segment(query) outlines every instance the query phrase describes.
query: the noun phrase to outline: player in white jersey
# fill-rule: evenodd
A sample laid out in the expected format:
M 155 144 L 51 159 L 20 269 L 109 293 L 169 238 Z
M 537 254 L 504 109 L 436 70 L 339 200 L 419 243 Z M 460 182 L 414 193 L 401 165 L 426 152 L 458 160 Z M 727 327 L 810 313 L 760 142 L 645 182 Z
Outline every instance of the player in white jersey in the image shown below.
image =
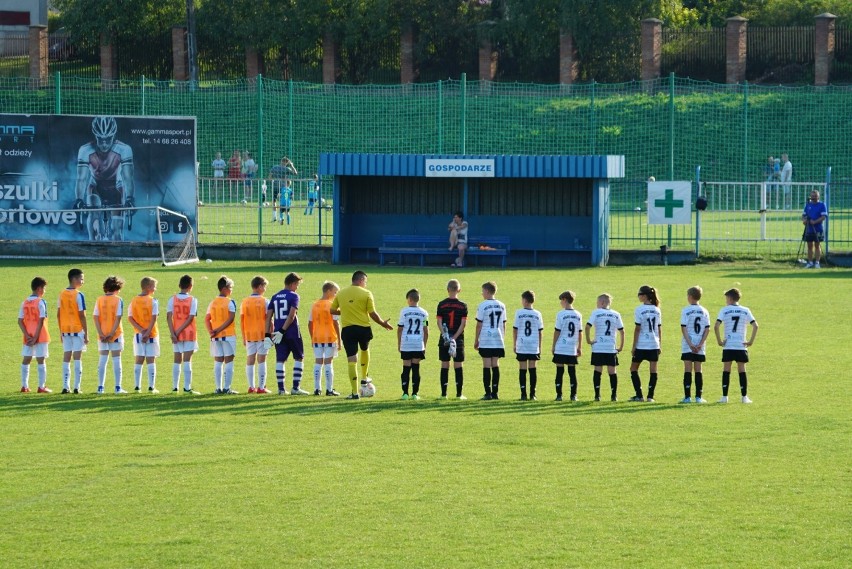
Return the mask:
M 702 397 L 703 391 L 703 378 L 702 365 L 706 358 L 705 354 L 706 340 L 709 334 L 710 324 L 708 311 L 699 304 L 703 291 L 700 286 L 692 286 L 687 291 L 687 297 L 688 305 L 682 310 L 681 317 L 682 347 L 681 359 L 684 364 L 683 384 L 684 388 L 684 398 L 681 403 L 692 403 L 691 394 L 693 371 L 695 375 L 695 403 L 706 403 Z
M 562 386 L 565 368 L 567 365 L 570 384 L 570 401 L 577 401 L 577 386 L 576 367 L 581 350 L 583 331 L 583 324 L 582 315 L 572 307 L 576 296 L 571 290 L 562 292 L 559 297 L 562 310 L 557 314 L 552 346 L 553 362 L 557 366 L 555 382 L 557 402 L 562 400 Z
M 610 381 L 611 391 L 611 401 L 617 401 L 617 388 L 618 380 L 616 370 L 618 363 L 618 353 L 622 351 L 624 343 L 624 328 L 621 316 L 617 311 L 611 309 L 612 296 L 607 293 L 603 293 L 597 297 L 597 307 L 590 315 L 585 327 L 586 342 L 592 346 L 591 363 L 594 367 L 593 380 L 593 385 L 595 393 L 595 401 L 600 401 L 600 390 L 602 371 L 603 366 L 606 366 Z
M 747 381 L 746 364 L 749 360 L 748 349 L 755 341 L 758 329 L 758 325 L 751 312 L 748 308 L 738 304 L 742 293 L 735 287 L 725 292 L 726 306 L 720 310 L 714 329 L 718 344 L 723 347 L 722 360 L 723 364 L 722 385 L 723 394 L 719 402 L 728 403 L 728 392 L 732 362 L 737 362 L 741 394 L 743 403 L 752 403 L 747 394 Z M 746 325 L 751 325 L 750 337 L 746 340 Z M 724 340 L 720 334 L 720 328 L 724 328 Z
M 639 290 L 637 296 L 642 303 L 635 309 L 634 316 L 635 327 L 631 353 L 632 357 L 630 372 L 635 394 L 629 401 L 644 401 L 642 392 L 641 381 L 638 370 L 642 361 L 649 360 L 650 374 L 647 401 L 654 402 L 654 393 L 657 381 L 657 369 L 659 357 L 661 350 L 661 330 L 662 320 L 659 305 L 660 301 L 655 288 L 644 284 Z
M 535 295 L 533 291 L 527 290 L 521 294 L 522 308 L 516 311 L 513 324 L 513 339 L 514 349 L 519 365 L 519 381 L 521 393 L 521 400 L 527 400 L 527 373 L 529 373 L 530 388 L 529 393 L 529 400 L 536 400 L 537 372 L 536 363 L 540 358 L 540 351 L 542 339 L 543 321 L 541 313 L 533 308 L 535 300 Z
M 420 294 L 417 289 L 412 289 L 407 292 L 406 297 L 408 305 L 401 310 L 397 331 L 398 347 L 403 363 L 401 381 L 403 394 L 402 399 L 420 399 L 419 393 L 420 381 L 420 363 L 425 357 L 425 347 L 428 340 L 428 313 L 419 306 Z M 411 384 L 411 394 L 409 397 L 409 380 Z
M 477 324 L 474 345 L 474 349 L 478 350 L 483 362 L 483 382 L 485 393 L 482 399 L 487 400 L 498 399 L 500 373 L 499 372 L 499 358 L 505 356 L 504 338 L 506 322 L 506 308 L 504 304 L 495 298 L 497 290 L 496 283 L 489 281 L 482 285 L 483 302 L 478 305 L 476 317 Z

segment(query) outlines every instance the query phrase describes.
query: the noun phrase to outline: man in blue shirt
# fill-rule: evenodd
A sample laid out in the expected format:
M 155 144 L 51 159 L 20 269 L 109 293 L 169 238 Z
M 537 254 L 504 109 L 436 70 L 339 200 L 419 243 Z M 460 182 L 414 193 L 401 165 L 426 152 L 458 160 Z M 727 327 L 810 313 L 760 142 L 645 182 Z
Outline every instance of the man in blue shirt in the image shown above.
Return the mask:
M 802 216 L 802 222 L 805 227 L 803 238 L 807 243 L 808 249 L 808 260 L 806 268 L 820 268 L 820 261 L 822 254 L 821 247 L 821 243 L 824 239 L 824 234 L 823 221 L 827 219 L 828 214 L 826 205 L 819 200 L 820 196 L 819 191 L 815 190 L 810 193 L 810 199 L 805 206 Z

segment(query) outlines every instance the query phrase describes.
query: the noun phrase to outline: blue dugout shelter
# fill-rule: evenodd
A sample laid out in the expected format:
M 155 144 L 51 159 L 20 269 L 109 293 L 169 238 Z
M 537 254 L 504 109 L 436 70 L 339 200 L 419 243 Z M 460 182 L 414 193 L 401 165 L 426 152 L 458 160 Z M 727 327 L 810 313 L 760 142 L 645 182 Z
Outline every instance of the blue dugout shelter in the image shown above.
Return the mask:
M 463 211 L 470 226 L 471 247 L 477 247 L 476 236 L 508 236 L 512 247 L 506 262 L 514 266 L 576 266 L 605 265 L 608 259 L 609 179 L 624 177 L 625 156 L 513 155 L 448 155 L 324 153 L 320 155 L 319 174 L 334 177 L 334 222 L 333 263 L 377 263 L 384 235 L 447 236 L 447 226 L 454 212 Z M 448 252 L 446 259 L 434 258 L 435 264 L 446 264 L 453 256 Z

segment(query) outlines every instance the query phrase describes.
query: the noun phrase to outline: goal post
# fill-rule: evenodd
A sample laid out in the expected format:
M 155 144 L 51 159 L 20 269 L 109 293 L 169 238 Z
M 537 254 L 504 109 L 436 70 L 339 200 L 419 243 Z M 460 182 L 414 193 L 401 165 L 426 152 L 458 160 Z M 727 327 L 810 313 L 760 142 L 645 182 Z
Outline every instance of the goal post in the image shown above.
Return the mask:
M 196 244 L 196 237 L 194 229 L 186 216 L 163 207 L 156 206 L 157 226 L 162 266 L 174 266 L 199 262 Z M 172 227 L 178 228 L 178 232 L 184 236 L 180 241 L 165 243 L 163 237 L 164 231 L 169 225 L 169 221 L 164 221 L 165 217 L 174 218 L 171 224 Z

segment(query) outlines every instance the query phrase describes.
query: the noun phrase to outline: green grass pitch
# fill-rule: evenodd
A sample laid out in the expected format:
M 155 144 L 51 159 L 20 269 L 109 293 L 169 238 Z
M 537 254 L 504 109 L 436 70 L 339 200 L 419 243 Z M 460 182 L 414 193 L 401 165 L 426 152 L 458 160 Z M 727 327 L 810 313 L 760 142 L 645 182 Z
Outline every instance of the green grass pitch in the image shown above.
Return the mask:
M 539 367 L 539 402 L 518 402 L 517 364 L 511 356 L 502 360 L 501 402 L 481 402 L 481 364 L 467 335 L 466 401 L 440 401 L 434 339 L 427 350 L 421 401 L 401 401 L 395 334 L 374 328 L 371 375 L 379 388 L 375 399 L 352 402 L 322 397 L 213 396 L 212 360 L 204 342 L 194 359 L 194 385 L 204 396 L 171 395 L 171 347 L 166 339 L 158 366 L 159 395 L 95 396 L 97 355 L 93 345 L 84 356 L 84 396 L 59 395 L 61 350 L 55 320 L 56 298 L 72 265 L 85 269 L 89 318 L 105 277 L 116 271 L 128 281 L 122 296 L 129 302 L 142 275 L 156 276 L 162 309 L 182 273 L 194 274 L 201 311 L 215 294 L 215 280 L 223 273 L 236 279 L 235 299 L 249 294 L 248 280 L 257 273 L 270 278 L 273 293 L 292 269 L 304 276 L 302 328 L 307 333 L 305 312 L 326 278 L 346 285 L 355 267 L 314 264 L 213 263 L 163 269 L 151 263 L 4 261 L 0 273 L 8 294 L 0 315 L 0 432 L 3 437 L 0 474 L 0 566 L 13 567 L 846 567 L 851 554 L 848 531 L 852 521 L 850 488 L 849 307 L 852 302 L 849 269 L 809 271 L 778 263 L 556 270 L 365 268 L 381 314 L 395 322 L 409 287 L 417 286 L 431 315 L 451 275 L 461 279 L 464 298 L 474 310 L 482 282 L 494 279 L 511 314 L 520 306 L 520 292 L 531 287 L 545 319 L 545 351 Z M 598 293 L 609 291 L 625 320 L 629 348 L 638 286 L 655 285 L 662 296 L 663 348 L 656 404 L 593 403 L 587 348 L 578 369 L 580 403 L 555 403 L 549 342 L 560 291 L 571 288 L 579 295 L 575 306 L 587 317 Z M 748 369 L 752 405 L 712 403 L 720 397 L 720 347 L 710 344 L 705 372 L 705 405 L 680 405 L 679 316 L 689 285 L 704 286 L 704 303 L 714 320 L 726 289 L 738 285 L 761 326 Z M 20 336 L 16 322 L 18 308 L 36 274 L 47 277 L 52 345 L 47 369 L 52 395 L 19 394 Z M 234 387 L 245 393 L 244 352 L 237 352 Z M 619 367 L 620 395 L 630 394 L 627 354 Z M 346 392 L 345 359 L 335 361 L 337 388 Z M 132 347 L 124 353 L 124 383 L 132 387 Z M 731 401 L 739 400 L 734 373 Z

